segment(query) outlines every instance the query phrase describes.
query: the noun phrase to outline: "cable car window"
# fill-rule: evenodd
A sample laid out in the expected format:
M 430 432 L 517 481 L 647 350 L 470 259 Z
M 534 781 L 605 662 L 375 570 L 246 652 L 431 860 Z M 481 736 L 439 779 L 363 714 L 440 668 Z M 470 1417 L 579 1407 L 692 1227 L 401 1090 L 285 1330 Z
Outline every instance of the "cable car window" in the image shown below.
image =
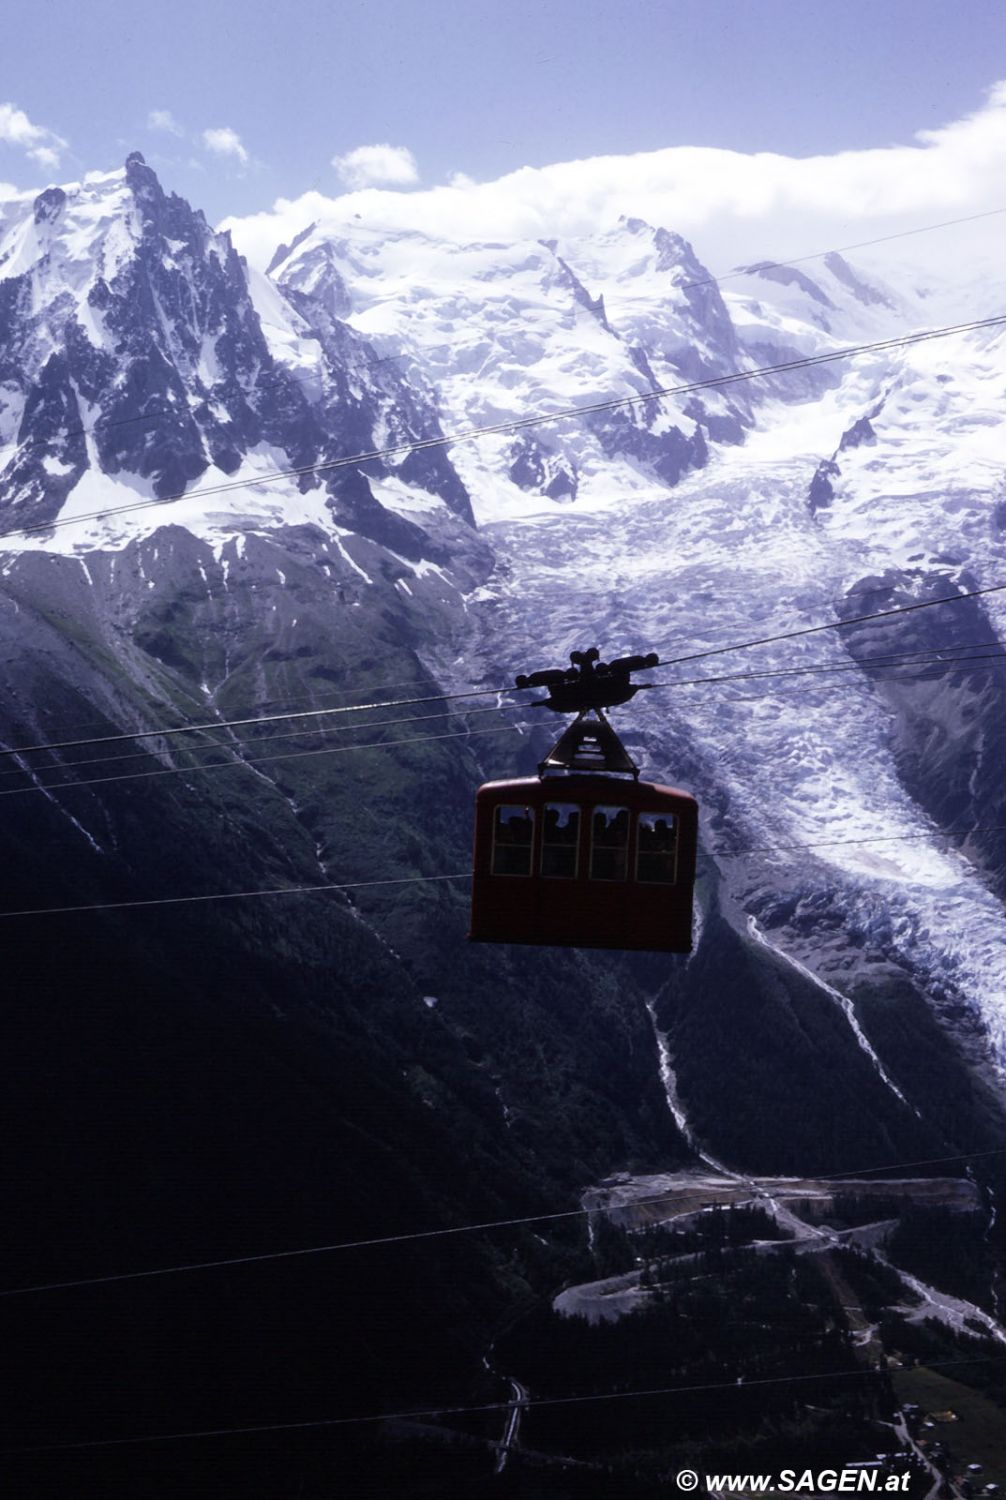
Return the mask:
M 673 884 L 676 880 L 677 852 L 677 819 L 671 814 L 640 813 L 638 820 L 637 843 L 637 878 L 640 882 Z
M 599 806 L 594 809 L 592 824 L 592 836 L 590 878 L 596 880 L 619 881 L 626 879 L 629 820 L 629 812 L 627 808 L 615 806 Z
M 495 815 L 492 870 L 493 875 L 529 876 L 531 871 L 534 824 L 534 811 L 530 806 L 511 804 L 502 804 L 497 806 Z
M 580 824 L 580 809 L 578 805 L 565 803 L 547 803 L 544 809 L 541 861 L 541 875 L 552 878 L 574 878 L 576 874 Z

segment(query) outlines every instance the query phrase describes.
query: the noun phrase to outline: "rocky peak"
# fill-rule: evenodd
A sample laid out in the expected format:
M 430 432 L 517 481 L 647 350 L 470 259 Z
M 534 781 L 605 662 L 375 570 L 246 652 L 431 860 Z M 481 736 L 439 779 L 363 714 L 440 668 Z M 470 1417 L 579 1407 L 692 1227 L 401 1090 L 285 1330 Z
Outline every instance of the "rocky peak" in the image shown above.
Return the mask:
M 832 275 L 850 291 L 857 300 L 866 306 L 893 308 L 894 304 L 889 297 L 855 273 L 848 263 L 839 253 L 832 251 L 823 256 L 823 262 Z
M 81 184 L 48 189 L 24 210 L 0 243 L 0 282 L 10 325 L 0 349 L 4 425 L 17 438 L 0 469 L 0 512 L 32 526 L 55 519 L 75 490 L 85 511 L 105 505 L 108 476 L 122 484 L 124 495 L 172 496 L 202 477 L 234 476 L 264 448 L 264 469 L 308 466 L 335 453 L 363 452 L 382 445 L 388 432 L 405 439 L 429 435 L 436 414 L 396 393 L 396 421 L 390 422 L 386 389 L 397 377 L 387 371 L 377 393 L 367 375 L 374 353 L 337 321 L 348 300 L 328 247 L 319 246 L 309 284 L 311 325 L 274 308 L 270 312 L 285 331 L 274 348 L 253 298 L 247 270 L 226 232 L 215 232 L 184 198 L 166 191 L 138 151 L 116 172 L 89 175 Z M 458 515 L 471 519 L 467 496 L 443 453 L 421 466 L 422 478 Z M 318 364 L 321 340 L 321 365 L 313 381 L 285 362 Z
M 813 300 L 825 307 L 833 309 L 835 304 L 814 280 L 803 272 L 794 267 L 770 262 L 759 262 L 739 268 L 742 272 L 800 290 Z
M 316 240 L 298 259 L 289 258 L 307 236 L 302 235 L 297 237 L 290 247 L 286 257 L 274 258 L 272 264 L 277 267 L 287 260 L 287 270 L 281 271 L 277 279 L 288 296 L 310 298 L 314 306 L 327 317 L 343 320 L 350 314 L 352 303 L 345 280 L 339 269 L 336 247 L 324 239 Z
M 292 239 L 291 244 L 280 243 L 265 270 L 267 276 L 273 275 L 284 261 L 313 233 L 316 227 L 316 221 L 312 221 Z
M 62 188 L 54 186 L 45 190 L 37 196 L 34 202 L 34 220 L 36 224 L 48 223 L 56 219 L 66 204 L 66 193 Z

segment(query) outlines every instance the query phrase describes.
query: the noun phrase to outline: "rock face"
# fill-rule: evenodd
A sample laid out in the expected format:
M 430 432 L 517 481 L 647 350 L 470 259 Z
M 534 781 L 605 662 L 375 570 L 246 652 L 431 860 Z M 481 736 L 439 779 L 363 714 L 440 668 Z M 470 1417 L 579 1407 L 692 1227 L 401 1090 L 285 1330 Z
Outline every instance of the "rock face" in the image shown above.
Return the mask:
M 0 473 L 0 524 L 38 526 L 59 516 L 72 491 L 76 511 L 98 509 L 112 481 L 160 499 L 180 493 L 196 479 L 210 485 L 251 466 L 298 468 L 438 434 L 437 416 L 389 364 L 375 369 L 374 351 L 337 318 L 338 286 L 322 277 L 310 290 L 292 289 L 288 303 L 248 271 L 226 234 L 215 233 L 182 199 L 165 191 L 136 152 L 121 172 L 95 176 L 74 189 L 49 189 L 0 242 L 3 431 L 16 451 Z M 441 501 L 452 514 L 471 521 L 468 497 L 449 461 L 439 449 L 432 456 L 369 464 L 370 479 L 392 475 Z M 329 503 L 366 507 L 368 478 L 354 468 L 328 480 Z M 370 532 L 379 524 L 371 507 Z
M 453 247 L 415 234 L 390 238 L 355 226 L 349 235 L 311 225 L 290 251 L 273 261 L 272 276 L 293 300 L 305 289 L 329 285 L 343 316 L 410 373 L 433 383 L 456 431 L 534 412 L 615 402 L 575 424 L 546 425 L 516 440 L 501 438 L 498 457 L 509 451 L 506 466 L 492 460 L 492 443 L 470 452 L 455 449 L 455 462 L 479 492 L 483 510 L 530 496 L 566 504 L 642 471 L 668 488 L 707 459 L 707 439 L 737 441 L 750 411 L 744 398 L 638 398 L 650 392 L 727 372 L 738 358 L 738 342 L 722 299 L 684 240 L 632 219 L 611 233 L 567 245 L 551 239 L 515 245 L 481 244 Z
M 105 729 L 244 716 L 291 695 L 333 708 L 330 693 L 395 682 L 382 657 L 402 661 L 410 696 L 505 682 L 538 651 L 561 656 L 591 627 L 631 649 L 668 649 L 708 629 L 722 579 L 737 577 L 736 634 L 777 613 L 780 589 L 814 617 L 836 596 L 855 609 L 871 548 L 849 527 L 850 496 L 883 459 L 903 411 L 920 398 L 911 361 L 895 351 L 846 402 L 840 372 L 735 382 L 785 332 L 791 353 L 878 331 L 903 307 L 834 255 L 809 274 L 772 266 L 747 267 L 718 286 L 681 237 L 632 217 L 582 240 L 460 246 L 424 237 L 308 223 L 261 274 L 133 154 L 123 170 L 47 191 L 9 221 L 0 249 L 5 466 L 0 473 L 0 511 L 12 536 L 4 575 L 9 643 L 7 744 L 39 742 L 58 730 L 56 707 L 103 714 Z M 895 964 L 937 1016 L 963 1018 L 963 1058 L 999 1055 L 994 907 L 971 911 L 984 937 L 971 952 L 945 950 L 922 914 L 930 901 L 965 901 L 944 851 L 915 848 L 917 816 L 949 830 L 998 818 L 994 771 L 1001 728 L 994 686 L 956 666 L 923 690 L 882 686 L 868 659 L 896 636 L 872 626 L 821 642 L 850 667 L 861 661 L 878 720 L 856 715 L 824 752 L 781 701 L 762 733 L 745 729 L 711 689 L 702 717 L 669 727 L 650 702 L 638 715 L 662 774 L 694 782 L 711 814 L 710 851 L 719 862 L 710 909 L 744 932 L 756 972 L 779 949 L 845 1005 Z M 296 741 L 283 758 L 219 773 L 279 791 L 322 875 L 380 877 L 400 838 L 426 872 L 464 863 L 465 796 L 451 794 L 455 853 L 419 860 L 430 796 L 424 789 L 374 844 L 347 842 L 317 785 L 349 762 Z M 881 863 L 923 887 L 895 898 L 906 914 L 891 929 L 890 891 L 869 885 L 879 857 L 865 850 L 840 869 L 811 855 L 794 897 L 787 880 L 731 859 L 736 843 L 825 840 L 836 826 L 894 839 Z M 123 843 L 105 803 L 121 795 L 115 762 L 100 767 L 71 809 L 49 788 L 37 796 L 55 829 L 109 869 Z M 848 1043 L 898 1113 L 913 1087 L 902 1065 L 847 1012 Z M 923 572 L 878 536 L 883 600 L 941 586 L 951 564 L 933 555 Z M 765 405 L 781 399 L 794 424 L 796 461 L 766 466 L 758 454 Z M 189 763 L 169 739 L 138 758 L 135 791 L 170 789 Z M 823 377 L 840 412 L 824 458 L 802 436 Z M 512 765 L 504 722 L 491 716 L 471 745 L 486 765 Z M 946 633 L 937 616 L 914 615 L 901 634 L 935 653 Z M 975 611 L 957 613 L 952 648 L 973 644 L 995 624 Z M 587 414 L 508 432 L 507 420 L 580 406 Z M 436 440 L 488 421 L 504 430 L 480 442 Z M 998 837 L 975 830 L 973 847 L 997 862 Z M 682 1077 L 695 1076 L 699 1039 L 682 1046 Z M 418 733 L 464 729 L 464 721 L 434 716 Z M 225 738 L 211 753 L 249 760 L 248 748 Z M 861 758 L 874 767 L 868 789 L 849 767 Z M 810 509 L 789 502 L 810 479 Z
M 998 596 L 906 615 L 895 628 L 853 617 L 986 585 L 1002 571 L 1002 495 L 982 444 L 999 422 L 995 348 L 963 349 L 944 369 L 895 350 L 847 379 L 840 366 L 734 382 L 755 367 L 889 333 L 912 309 L 834 256 L 810 277 L 751 268 L 718 286 L 681 237 L 635 218 L 576 242 L 463 245 L 352 226 L 308 225 L 259 272 L 133 154 L 125 166 L 6 213 L 0 249 L 0 728 L 5 839 L 0 912 L 113 905 L 114 910 L 4 918 L 12 1088 L 27 1128 L 15 1142 L 9 1285 L 350 1240 L 575 1207 L 578 1189 L 610 1172 L 667 1170 L 710 1150 L 739 1170 L 827 1173 L 1002 1143 L 1003 969 L 1001 778 L 1006 718 L 992 661 L 961 663 L 1002 631 Z M 339 1411 L 469 1399 L 502 1310 L 584 1273 L 580 1223 L 418 1251 L 403 1281 L 363 1253 L 282 1278 L 165 1294 L 153 1281 L 112 1327 L 99 1300 L 38 1336 L 18 1304 L 20 1415 L 40 1441 L 115 1427 L 105 1399 L 119 1369 L 139 1370 L 135 1410 L 220 1427 L 214 1389 L 231 1391 L 234 1426 L 264 1406 L 301 1418 L 322 1385 Z M 497 713 L 495 689 L 586 644 L 683 656 L 840 617 L 838 631 L 682 669 L 688 678 L 824 667 L 833 673 L 642 693 L 622 723 L 654 777 L 695 788 L 704 810 L 699 944 L 690 963 L 466 945 L 471 790 L 480 780 L 533 769 L 548 733 L 531 713 Z M 176 1405 L 193 1369 L 179 1327 L 205 1360 L 192 1411 Z M 256 1334 L 266 1304 L 290 1357 Z M 165 1477 L 165 1493 L 196 1492 L 206 1473 Z M 274 1494 L 247 1463 L 233 1492 Z M 480 441 L 435 441 L 483 425 L 502 429 Z M 360 1484 L 373 1481 L 375 1453 L 360 1439 Z M 159 1493 L 130 1469 L 127 1492 Z

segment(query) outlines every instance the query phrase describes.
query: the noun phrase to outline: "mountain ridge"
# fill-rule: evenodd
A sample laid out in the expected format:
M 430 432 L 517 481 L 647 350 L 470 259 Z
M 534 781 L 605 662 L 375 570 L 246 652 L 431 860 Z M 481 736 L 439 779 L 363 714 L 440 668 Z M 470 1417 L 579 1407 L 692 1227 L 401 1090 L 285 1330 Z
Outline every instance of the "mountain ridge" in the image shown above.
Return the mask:
M 548 729 L 529 719 L 481 739 L 451 693 L 499 685 L 586 644 L 671 656 L 862 612 L 862 591 L 886 608 L 987 581 L 1000 556 L 995 396 L 1001 340 L 991 336 L 868 357 L 847 371 L 798 372 L 686 404 L 659 397 L 614 415 L 274 484 L 268 472 L 604 396 L 639 395 L 694 370 L 727 372 L 772 350 L 814 352 L 905 315 L 909 297 L 828 269 L 829 310 L 802 284 L 750 274 L 730 291 L 712 285 L 684 240 L 636 220 L 575 243 L 466 246 L 311 228 L 263 276 L 134 157 L 119 175 L 42 194 L 0 241 L 0 462 L 0 524 L 61 521 L 51 533 L 0 537 L 0 745 L 50 743 L 67 732 L 145 735 L 120 767 L 178 774 L 74 789 L 69 754 L 21 757 L 8 812 L 0 911 L 392 878 L 401 888 L 7 922 L 13 999 L 4 1016 L 22 1126 L 6 1143 L 12 1190 L 8 1285 L 559 1212 L 571 1220 L 483 1236 L 455 1254 L 434 1241 L 400 1273 L 371 1257 L 260 1281 L 226 1280 L 62 1311 L 13 1310 L 8 1348 L 31 1348 L 11 1415 L 40 1442 L 114 1430 L 122 1369 L 132 1373 L 125 1427 L 247 1424 L 256 1412 L 373 1411 L 499 1399 L 487 1352 L 500 1329 L 636 1251 L 581 1215 L 599 1181 L 694 1169 L 714 1153 L 735 1186 L 750 1172 L 823 1174 L 1002 1148 L 1002 844 L 958 825 L 996 821 L 1005 726 L 998 680 L 985 667 L 936 664 L 910 683 L 878 683 L 868 658 L 884 651 L 970 646 L 999 633 L 993 599 L 847 630 L 761 651 L 756 668 L 850 667 L 849 677 L 723 688 L 640 695 L 620 729 L 654 776 L 694 788 L 704 808 L 697 951 L 689 962 L 466 945 L 465 891 L 433 878 L 468 867 L 471 789 L 482 779 L 534 772 Z M 339 751 L 269 763 L 255 727 L 168 740 L 157 729 L 369 699 L 430 697 L 431 731 L 459 738 L 422 744 L 356 716 L 371 751 L 311 724 L 293 745 Z M 435 1491 L 454 1460 L 383 1432 L 352 1450 L 364 1479 L 388 1463 L 404 1495 L 418 1448 Z M 197 490 L 227 475 L 248 487 L 88 522 L 74 517 L 170 491 L 169 475 Z M 200 1459 L 163 1474 L 123 1458 L 132 1492 L 175 1494 L 210 1481 Z M 282 1480 L 235 1452 L 224 1467 L 242 1497 L 276 1495 Z M 820 463 L 831 463 L 829 505 L 809 503 Z M 839 1347 L 826 1297 L 814 1336 Z M 975 1169 L 990 1193 L 1003 1184 L 993 1161 Z

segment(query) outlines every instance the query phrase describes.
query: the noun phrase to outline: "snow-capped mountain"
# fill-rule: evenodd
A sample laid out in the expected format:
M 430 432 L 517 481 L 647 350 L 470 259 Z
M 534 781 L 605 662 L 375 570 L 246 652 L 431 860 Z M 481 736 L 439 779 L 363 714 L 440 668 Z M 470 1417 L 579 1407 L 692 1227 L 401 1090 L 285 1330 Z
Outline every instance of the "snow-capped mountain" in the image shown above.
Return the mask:
M 181 198 L 166 194 L 138 152 L 120 170 L 42 193 L 0 240 L 0 285 L 4 322 L 0 431 L 8 455 L 0 476 L 3 527 L 38 526 L 59 517 L 69 548 L 124 540 L 164 523 L 164 517 L 70 527 L 66 523 L 148 497 L 163 499 L 199 482 L 200 488 L 310 464 L 437 433 L 436 413 L 389 366 L 374 368 L 374 352 L 346 326 L 327 322 L 324 292 L 299 311 L 246 269 L 226 235 L 217 234 Z M 307 477 L 264 495 L 251 484 L 244 510 L 289 523 L 321 520 L 330 526 L 334 512 L 367 510 L 373 524 L 381 509 L 348 472 L 337 472 L 326 485 Z M 471 519 L 468 499 L 442 451 L 422 460 L 374 470 L 379 478 L 392 473 L 414 503 L 440 504 L 462 519 Z M 187 504 L 170 514 L 213 530 L 214 506 Z M 241 517 L 241 502 L 230 499 L 221 516 L 223 534 L 231 534 Z
M 1003 334 L 994 329 L 596 415 L 455 449 L 477 515 L 507 574 L 486 599 L 484 659 L 498 670 L 511 659 L 501 642 L 547 640 L 556 659 L 591 635 L 672 656 L 824 621 L 1004 581 L 1001 509 Z M 865 656 L 994 641 L 1006 617 L 995 596 L 913 617 L 896 630 L 876 625 L 722 659 L 721 672 L 826 665 L 840 675 L 663 693 L 637 714 L 655 770 L 693 782 L 708 809 L 707 836 L 741 927 L 819 979 L 880 1076 L 899 1094 L 856 1015 L 883 983 L 909 976 L 932 1005 L 986 1035 L 985 1055 L 998 1068 L 1006 1057 L 1006 931 L 999 901 L 1003 848 L 996 774 L 1003 756 L 1001 679 L 987 662 L 890 683 L 847 668 Z M 294 286 L 322 263 L 339 268 L 342 315 L 383 349 L 400 345 L 437 388 L 448 430 L 680 384 L 895 336 L 961 314 L 960 301 L 913 281 L 894 287 L 832 252 L 809 266 L 748 266 L 716 286 L 680 237 L 633 219 L 577 243 L 469 246 L 315 226 L 272 267 L 280 286 Z M 995 287 L 988 287 L 972 318 L 996 313 Z
M 382 609 L 385 593 L 431 669 L 454 688 L 504 680 L 533 653 L 557 659 L 590 636 L 671 657 L 854 613 L 860 597 L 877 607 L 998 580 L 1001 337 L 996 330 L 624 405 L 317 475 L 270 476 L 426 437 L 630 398 L 889 337 L 939 317 L 939 297 L 891 285 L 833 253 L 808 266 L 747 265 L 718 286 L 679 235 L 630 217 L 579 241 L 465 245 L 419 235 L 310 224 L 259 273 L 133 155 L 122 170 L 44 193 L 7 227 L 0 249 L 6 463 L 0 474 L 0 516 L 36 529 L 7 539 L 9 579 L 23 578 L 32 552 L 77 555 L 77 600 L 100 578 L 136 595 L 133 639 L 169 666 L 180 648 L 163 626 L 181 575 L 227 592 L 229 566 L 291 547 L 314 579 L 319 612 L 334 581 L 351 606 Z M 717 867 L 715 904 L 748 936 L 815 978 L 847 1019 L 850 1039 L 900 1101 L 911 1090 L 859 1014 L 882 977 L 906 976 L 937 1013 L 969 1018 L 970 1045 L 998 1067 L 1005 1050 L 1006 949 L 998 886 L 999 837 L 967 830 L 996 824 L 1000 678 L 984 663 L 917 686 L 874 682 L 862 673 L 655 694 L 637 718 L 654 771 L 693 782 L 708 811 L 706 846 Z M 891 631 L 831 633 L 724 660 L 730 670 L 824 664 L 841 670 L 886 647 L 959 645 L 994 637 L 1004 609 L 995 597 Z M 193 649 L 182 654 L 209 700 L 233 677 L 232 654 L 205 634 L 213 599 L 189 610 Z M 280 593 L 294 651 L 305 619 Z M 166 503 L 130 512 L 137 497 Z
M 396 1410 L 496 1399 L 495 1339 L 516 1308 L 609 1273 L 601 1208 L 671 1182 L 688 1198 L 699 1163 L 710 1199 L 770 1195 L 776 1177 L 867 1170 L 988 1149 L 948 1208 L 972 1214 L 999 1187 L 1006 1057 L 1006 814 L 1001 810 L 1006 704 L 994 650 L 1006 618 L 997 594 L 731 653 L 733 644 L 1005 582 L 1001 334 L 994 329 L 756 378 L 727 378 L 999 309 L 996 281 L 943 286 L 835 254 L 798 266 L 752 265 L 717 283 L 674 229 L 627 218 L 579 239 L 484 244 L 311 223 L 257 269 L 133 155 L 123 169 L 1 205 L 0 295 L 0 746 L 69 745 L 12 756 L 0 770 L 7 1088 L 24 1123 L 11 1135 L 8 1286 L 262 1254 L 268 1280 L 140 1281 L 116 1324 L 100 1289 L 37 1333 L 30 1299 L 7 1301 L 20 1361 L 11 1404 L 40 1443 L 91 1429 L 241 1425 L 257 1412 Z M 606 651 L 658 650 L 668 665 L 615 721 L 651 775 L 694 789 L 703 809 L 698 943 L 690 960 L 466 945 L 472 790 L 481 778 L 532 771 L 550 730 L 532 710 L 441 695 L 503 684 L 595 641 Z M 369 1249 L 271 1265 L 276 1246 L 370 1244 L 413 1227 L 505 1222 L 505 1236 L 409 1242 L 407 1276 Z M 368 1427 L 338 1471 L 372 1490 L 394 1445 Z M 837 1310 L 822 1302 L 803 1353 L 845 1359 Z M 255 1457 L 235 1459 L 242 1496 L 279 1492 Z M 801 1226 L 799 1250 L 842 1250 L 842 1232 Z M 163 1480 L 172 1495 L 206 1486 L 196 1462 Z M 583 1465 L 583 1492 L 611 1494 L 611 1472 Z M 920 668 L 898 662 L 964 649 L 977 659 Z M 137 1370 L 123 1422 L 106 1404 Z M 331 709 L 377 701 L 351 728 Z M 555 417 L 482 439 L 473 428 Z M 629 1277 L 634 1305 L 647 1303 L 637 1255 Z M 457 442 L 365 458 L 450 433 Z M 128 1492 L 162 1493 L 130 1470 Z M 558 1388 L 582 1379 L 574 1354 Z

